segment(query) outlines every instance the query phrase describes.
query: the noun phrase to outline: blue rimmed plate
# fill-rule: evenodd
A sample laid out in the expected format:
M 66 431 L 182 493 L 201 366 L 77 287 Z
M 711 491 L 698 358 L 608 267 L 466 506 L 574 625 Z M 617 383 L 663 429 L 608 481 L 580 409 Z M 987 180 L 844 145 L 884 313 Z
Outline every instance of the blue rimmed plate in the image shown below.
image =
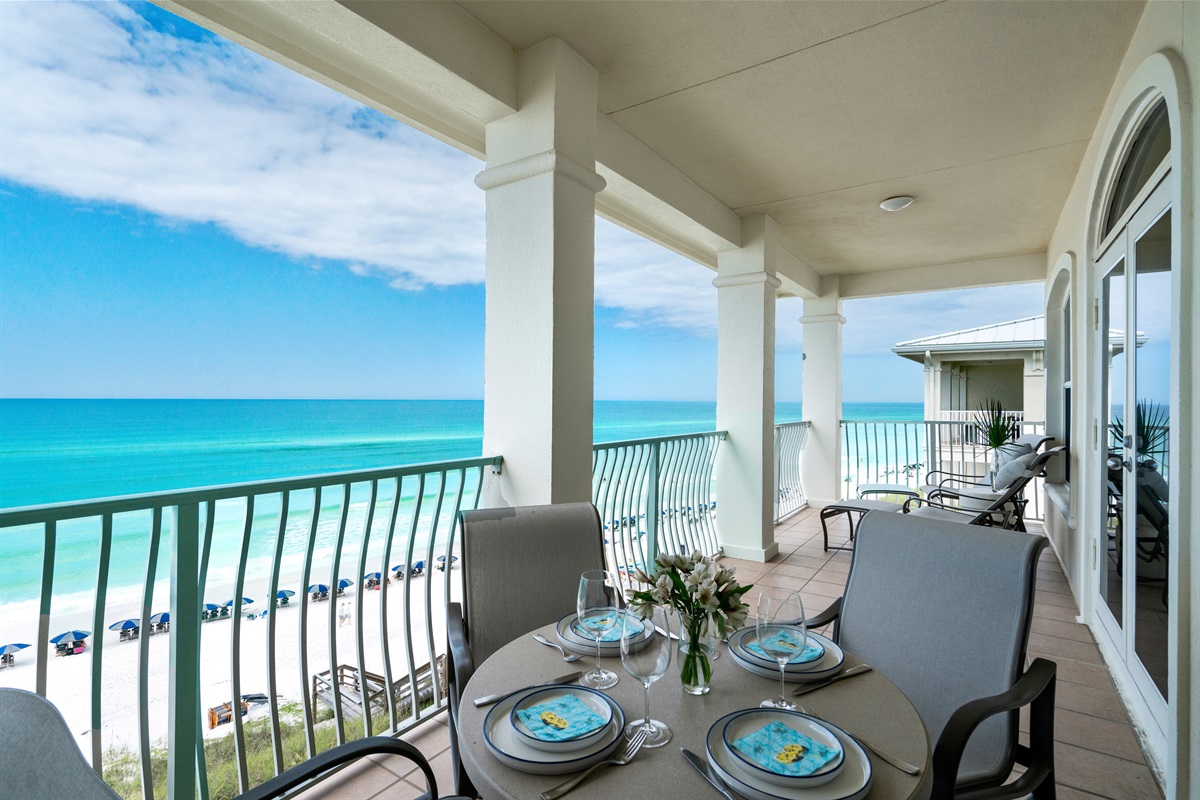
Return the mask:
M 812 664 L 784 667 L 784 681 L 791 683 L 813 682 L 823 680 L 836 674 L 841 670 L 844 660 L 844 654 L 840 647 L 830 639 L 820 634 L 808 633 L 825 647 L 825 652 L 821 659 Z M 733 634 L 729 641 L 729 651 L 731 656 L 738 665 L 754 674 L 778 680 L 779 676 L 779 668 L 777 662 L 769 661 L 745 649 L 741 644 L 741 639 L 747 635 L 756 635 L 755 628 L 743 628 Z
M 613 717 L 612 704 L 607 697 L 599 692 L 586 687 L 571 685 L 567 686 L 555 686 L 525 694 L 522 700 L 516 703 L 510 713 L 510 722 L 525 744 L 536 749 L 548 752 L 570 752 L 582 749 L 599 740 L 611 724 Z M 558 739 L 548 739 L 543 737 L 520 717 L 520 712 L 536 706 L 552 702 L 565 696 L 572 696 L 594 715 L 596 726 L 584 729 L 570 738 Z
M 825 724 L 803 714 L 779 709 L 750 709 L 731 716 L 722 731 L 722 738 L 728 752 L 744 770 L 771 784 L 788 787 L 810 787 L 823 785 L 837 777 L 845 763 L 845 753 L 839 740 Z M 804 774 L 789 774 L 764 767 L 735 744 L 772 723 L 778 723 L 824 747 L 837 751 L 837 755 L 817 769 Z
M 786 666 L 789 670 L 798 671 L 808 670 L 818 665 L 825 653 L 824 641 L 814 633 L 808 632 L 806 644 L 804 653 L 793 656 Z M 756 628 L 742 628 L 734 633 L 738 634 L 736 646 L 740 649 L 740 654 L 751 660 L 778 669 L 778 663 L 774 658 L 766 654 L 755 651 L 751 648 L 757 645 L 758 637 Z M 787 627 L 798 632 L 799 628 Z
M 585 748 L 569 752 L 545 752 L 528 746 L 509 721 L 514 706 L 531 693 L 550 688 L 567 688 L 562 686 L 545 685 L 515 692 L 496 703 L 484 718 L 483 727 L 485 745 L 495 758 L 508 767 L 531 774 L 564 774 L 585 769 L 609 757 L 621 745 L 625 717 L 619 705 L 606 695 L 600 695 L 611 705 L 613 716 L 603 735 Z
M 556 635 L 561 644 L 567 649 L 576 654 L 587 656 L 595 656 L 597 652 L 597 644 L 595 638 L 585 637 L 575 630 L 577 614 L 573 612 L 562 618 L 556 625 Z M 600 643 L 600 654 L 605 657 L 620 657 L 620 642 L 619 638 L 614 641 Z M 635 649 L 639 649 L 649 642 L 653 632 L 650 626 L 646 625 Z
M 727 715 L 716 721 L 707 733 L 706 750 L 710 764 L 733 791 L 751 800 L 862 800 L 870 791 L 873 772 L 871 763 L 866 753 L 856 740 L 837 726 L 822 722 L 837 738 L 845 755 L 843 766 L 835 778 L 820 786 L 783 787 L 772 784 L 745 770 L 728 751 L 723 741 L 723 730 L 732 718 L 744 712 L 738 711 Z

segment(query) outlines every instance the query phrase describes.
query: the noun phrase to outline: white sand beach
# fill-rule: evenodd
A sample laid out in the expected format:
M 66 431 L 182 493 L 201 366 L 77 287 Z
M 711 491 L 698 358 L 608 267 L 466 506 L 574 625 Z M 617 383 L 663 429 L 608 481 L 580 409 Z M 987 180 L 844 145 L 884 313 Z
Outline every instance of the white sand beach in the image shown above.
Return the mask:
M 101 637 L 101 734 L 104 747 L 137 747 L 139 658 L 142 647 L 147 646 L 148 726 L 151 743 L 167 740 L 170 666 L 169 634 L 151 635 L 142 640 L 121 641 L 117 631 L 94 630 L 85 653 L 56 658 L 50 644 L 37 643 L 37 618 L 24 603 L 20 609 L 0 606 L 0 626 L 4 640 L 34 644 L 17 654 L 14 667 L 0 670 L 0 685 L 35 690 L 38 646 L 48 647 L 47 696 L 61 710 L 86 753 L 90 751 L 92 676 L 97 638 Z M 331 669 L 330 644 L 335 647 L 337 664 L 359 667 L 358 631 L 362 630 L 363 669 L 384 675 L 382 616 L 384 590 L 365 590 L 358 585 L 348 588 L 343 596 L 314 602 L 301 593 L 290 599 L 290 605 L 269 611 L 274 617 L 274 640 L 271 648 L 271 617 L 240 620 L 240 694 L 269 693 L 268 652 L 274 652 L 278 694 L 283 702 L 300 700 L 303 693 L 312 691 L 312 675 Z M 408 674 L 405 619 L 413 619 L 411 650 L 416 668 L 428 663 L 429 642 L 424 621 L 428 592 L 435 651 L 444 653 L 444 610 L 448 575 L 452 600 L 461 599 L 461 572 L 428 570 L 427 574 L 387 584 L 387 638 L 393 681 Z M 232 700 L 233 619 L 225 618 L 201 625 L 201 704 L 204 709 Z M 78 611 L 51 616 L 50 635 L 71 629 L 92 630 L 92 613 Z M 106 608 L 105 624 L 140 616 L 140 604 L 126 602 Z M 260 601 L 248 609 L 263 612 L 268 584 L 265 580 L 246 583 L 243 595 Z M 307 668 L 301 673 L 300 619 L 302 603 L 307 603 Z M 233 597 L 233 585 L 207 588 L 206 597 Z M 205 735 L 227 735 L 234 726 L 223 725 Z M 280 586 L 299 587 L 299 576 L 289 576 Z M 152 610 L 167 610 L 165 599 Z

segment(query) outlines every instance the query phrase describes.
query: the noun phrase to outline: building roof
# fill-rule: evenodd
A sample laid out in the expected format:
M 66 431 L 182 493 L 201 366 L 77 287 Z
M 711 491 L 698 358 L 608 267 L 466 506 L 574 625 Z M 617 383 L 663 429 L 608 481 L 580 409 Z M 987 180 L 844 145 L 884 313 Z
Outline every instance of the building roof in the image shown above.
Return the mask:
M 1039 315 L 1020 319 L 920 338 L 899 343 L 892 348 L 893 352 L 902 355 L 922 355 L 927 352 L 1004 351 L 1043 349 L 1045 344 L 1045 315 Z

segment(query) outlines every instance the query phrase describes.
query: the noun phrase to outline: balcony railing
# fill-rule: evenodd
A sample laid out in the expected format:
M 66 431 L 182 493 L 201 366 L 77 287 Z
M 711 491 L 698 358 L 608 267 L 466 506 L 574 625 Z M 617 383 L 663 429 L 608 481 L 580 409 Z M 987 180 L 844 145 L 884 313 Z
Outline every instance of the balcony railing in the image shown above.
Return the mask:
M 774 436 L 775 475 L 774 510 L 774 520 L 777 525 L 782 519 L 806 506 L 807 501 L 804 495 L 801 479 L 801 459 L 811 422 L 776 424 Z
M 704 433 L 596 444 L 593 449 L 593 499 L 603 523 L 607 566 L 623 576 L 652 562 L 658 552 L 685 553 L 697 550 L 714 555 L 719 549 L 715 525 L 716 492 L 712 477 L 716 454 L 725 432 Z
M 456 512 L 477 506 L 485 473 L 500 468 L 501 458 L 493 457 L 0 511 L 0 537 L 28 545 L 41 565 L 36 622 L 36 678 L 30 687 L 58 704 L 76 731 L 86 728 L 91 764 L 111 782 L 120 777 L 127 794 L 209 800 L 243 791 L 347 738 L 408 729 L 445 707 L 438 654 L 444 651 L 444 609 L 461 584 L 435 568 L 454 565 Z M 90 628 L 86 689 L 77 686 L 82 670 L 50 668 L 52 626 Z M 136 744 L 113 765 L 101 734 L 111 723 L 125 723 L 136 714 Z M 210 720 L 224 730 L 232 729 L 233 776 L 200 731 Z M 247 737 L 246 697 L 260 701 L 268 734 Z M 137 620 L 140 637 L 106 632 L 114 616 Z M 94 595 L 77 585 L 62 585 L 83 574 L 94 575 Z M 169 604 L 169 625 L 151 626 L 151 614 Z M 78 569 L 81 551 L 90 551 L 91 569 Z M 262 604 L 242 605 L 242 597 L 263 598 Z M 105 676 L 119 670 L 117 688 Z M 281 708 L 281 696 L 299 701 Z M 168 635 L 150 637 L 155 627 Z
M 973 422 L 925 420 L 904 421 L 843 420 L 841 424 L 843 437 L 843 477 L 847 497 L 855 497 L 859 485 L 867 483 L 887 483 L 904 484 L 915 489 L 923 484 L 927 471 L 939 470 L 983 476 L 988 473 L 990 450 L 980 440 Z M 1025 515 L 1031 519 L 1043 519 L 1043 479 L 1037 478 L 1027 496 L 1031 499 Z M 1019 421 L 1021 434 L 1045 433 L 1045 422 Z

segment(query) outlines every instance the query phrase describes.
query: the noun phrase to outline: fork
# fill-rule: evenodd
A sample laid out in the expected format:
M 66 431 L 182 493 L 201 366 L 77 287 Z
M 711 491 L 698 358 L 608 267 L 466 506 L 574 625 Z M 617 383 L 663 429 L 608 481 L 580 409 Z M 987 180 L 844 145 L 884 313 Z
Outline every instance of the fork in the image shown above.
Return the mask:
M 560 646 L 551 642 L 539 634 L 534 634 L 533 638 L 540 643 L 558 650 L 562 655 L 564 661 L 570 663 L 578 660 L 580 656 L 573 654 L 567 654 L 565 650 Z
M 606 765 L 621 766 L 628 764 L 638 752 L 644 742 L 647 735 L 646 731 L 638 730 L 633 737 L 627 741 L 618 757 L 597 763 L 579 774 L 547 790 L 540 795 L 541 800 L 555 800 L 574 788 L 598 768 Z
M 872 752 L 881 759 L 904 772 L 917 777 L 921 772 L 920 768 L 879 749 L 859 736 L 853 737 L 864 747 Z M 828 722 L 811 709 L 798 704 L 796 710 L 811 717 Z

